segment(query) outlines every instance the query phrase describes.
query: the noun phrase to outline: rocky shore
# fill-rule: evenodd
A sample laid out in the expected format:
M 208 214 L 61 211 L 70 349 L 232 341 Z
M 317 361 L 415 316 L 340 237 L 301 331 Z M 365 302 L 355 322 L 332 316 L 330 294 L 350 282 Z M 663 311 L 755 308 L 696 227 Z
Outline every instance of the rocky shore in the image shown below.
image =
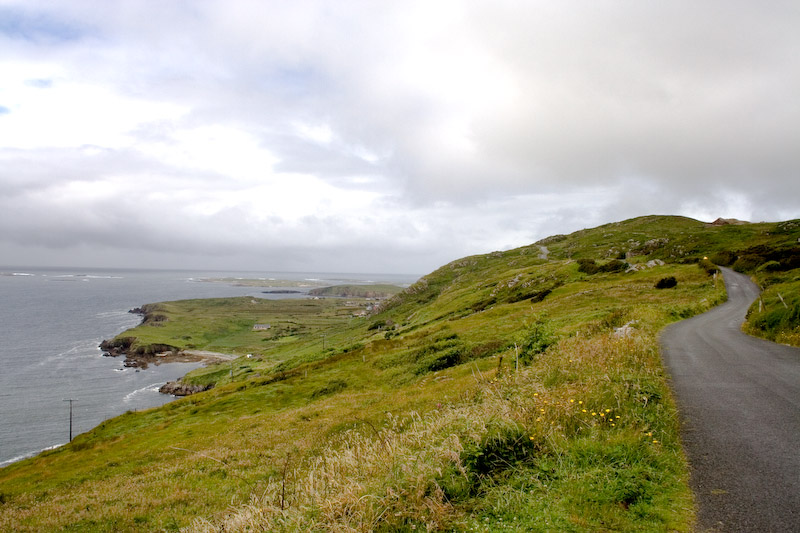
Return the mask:
M 150 364 L 159 364 L 163 362 L 190 362 L 197 359 L 187 357 L 176 347 L 163 344 L 152 344 L 133 347 L 136 337 L 120 337 L 110 340 L 103 340 L 99 346 L 103 352 L 103 356 L 112 357 L 125 356 L 124 367 L 145 368 Z
M 124 356 L 123 367 L 145 369 L 151 364 L 158 365 L 162 363 L 185 362 L 204 362 L 208 363 L 231 360 L 237 356 L 213 352 L 192 350 L 182 350 L 181 348 L 165 344 L 136 345 L 136 337 L 125 336 L 102 341 L 99 346 L 105 357 L 117 357 Z M 159 392 L 176 396 L 185 396 L 210 389 L 213 385 L 204 386 L 187 384 L 179 380 L 168 382 L 160 388 Z M 142 324 L 160 322 L 166 320 L 164 316 L 155 312 L 154 306 L 147 305 L 129 310 L 130 313 L 142 315 Z

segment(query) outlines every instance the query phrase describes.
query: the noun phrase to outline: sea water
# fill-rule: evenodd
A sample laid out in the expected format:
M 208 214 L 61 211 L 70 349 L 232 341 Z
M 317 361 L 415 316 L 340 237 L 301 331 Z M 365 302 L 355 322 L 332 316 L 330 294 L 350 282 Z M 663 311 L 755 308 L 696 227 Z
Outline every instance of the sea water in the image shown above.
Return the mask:
M 0 268 L 0 467 L 69 441 L 71 403 L 72 410 L 72 434 L 77 435 L 90 429 L 107 419 L 129 411 L 159 406 L 175 398 L 158 392 L 158 388 L 167 381 L 177 379 L 201 363 L 174 363 L 151 365 L 146 369 L 124 368 L 122 358 L 104 357 L 98 346 L 100 342 L 138 324 L 142 318 L 127 311 L 146 303 L 181 299 L 238 296 L 268 298 L 307 297 L 307 288 L 296 294 L 265 294 L 266 287 L 244 287 L 229 283 L 203 281 L 209 278 L 230 278 L 307 281 L 323 285 L 378 282 L 406 285 L 416 280 L 415 276 L 309 273 L 144 271 L 130 270 Z

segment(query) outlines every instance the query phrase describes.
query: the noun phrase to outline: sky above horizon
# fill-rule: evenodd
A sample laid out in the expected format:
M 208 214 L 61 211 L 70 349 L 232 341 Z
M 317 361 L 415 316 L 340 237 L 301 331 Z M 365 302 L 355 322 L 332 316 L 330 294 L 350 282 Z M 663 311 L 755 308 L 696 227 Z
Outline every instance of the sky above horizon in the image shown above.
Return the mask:
M 523 246 L 547 236 L 648 214 L 677 214 L 708 221 L 721 217 L 755 221 L 800 218 L 800 4 L 789 1 L 746 2 L 742 1 L 438 1 L 52 0 L 0 0 L 0 265 L 225 269 L 234 270 L 425 273 L 463 256 Z

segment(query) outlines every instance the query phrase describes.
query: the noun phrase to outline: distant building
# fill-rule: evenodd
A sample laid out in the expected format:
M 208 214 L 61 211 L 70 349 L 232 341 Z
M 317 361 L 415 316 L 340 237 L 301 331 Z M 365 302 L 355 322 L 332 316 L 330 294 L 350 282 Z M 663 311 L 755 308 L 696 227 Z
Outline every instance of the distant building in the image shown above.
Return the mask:
M 261 331 L 268 330 L 272 327 L 271 326 L 270 324 L 255 324 L 253 327 L 253 331 Z

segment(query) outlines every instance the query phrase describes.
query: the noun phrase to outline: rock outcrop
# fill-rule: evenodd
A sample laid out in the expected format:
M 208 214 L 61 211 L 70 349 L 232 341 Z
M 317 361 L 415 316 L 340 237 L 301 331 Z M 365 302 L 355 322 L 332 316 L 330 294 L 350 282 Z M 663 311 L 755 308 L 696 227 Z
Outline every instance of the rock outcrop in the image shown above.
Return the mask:
M 739 220 L 734 218 L 726 219 L 721 217 L 712 222 L 707 224 L 707 226 L 713 226 L 736 225 L 742 225 L 749 224 L 749 222 Z
M 159 393 L 168 394 L 176 396 L 186 396 L 211 389 L 213 388 L 213 384 L 205 385 L 193 385 L 184 383 L 180 380 L 176 381 L 172 381 L 168 382 L 159 388 Z

